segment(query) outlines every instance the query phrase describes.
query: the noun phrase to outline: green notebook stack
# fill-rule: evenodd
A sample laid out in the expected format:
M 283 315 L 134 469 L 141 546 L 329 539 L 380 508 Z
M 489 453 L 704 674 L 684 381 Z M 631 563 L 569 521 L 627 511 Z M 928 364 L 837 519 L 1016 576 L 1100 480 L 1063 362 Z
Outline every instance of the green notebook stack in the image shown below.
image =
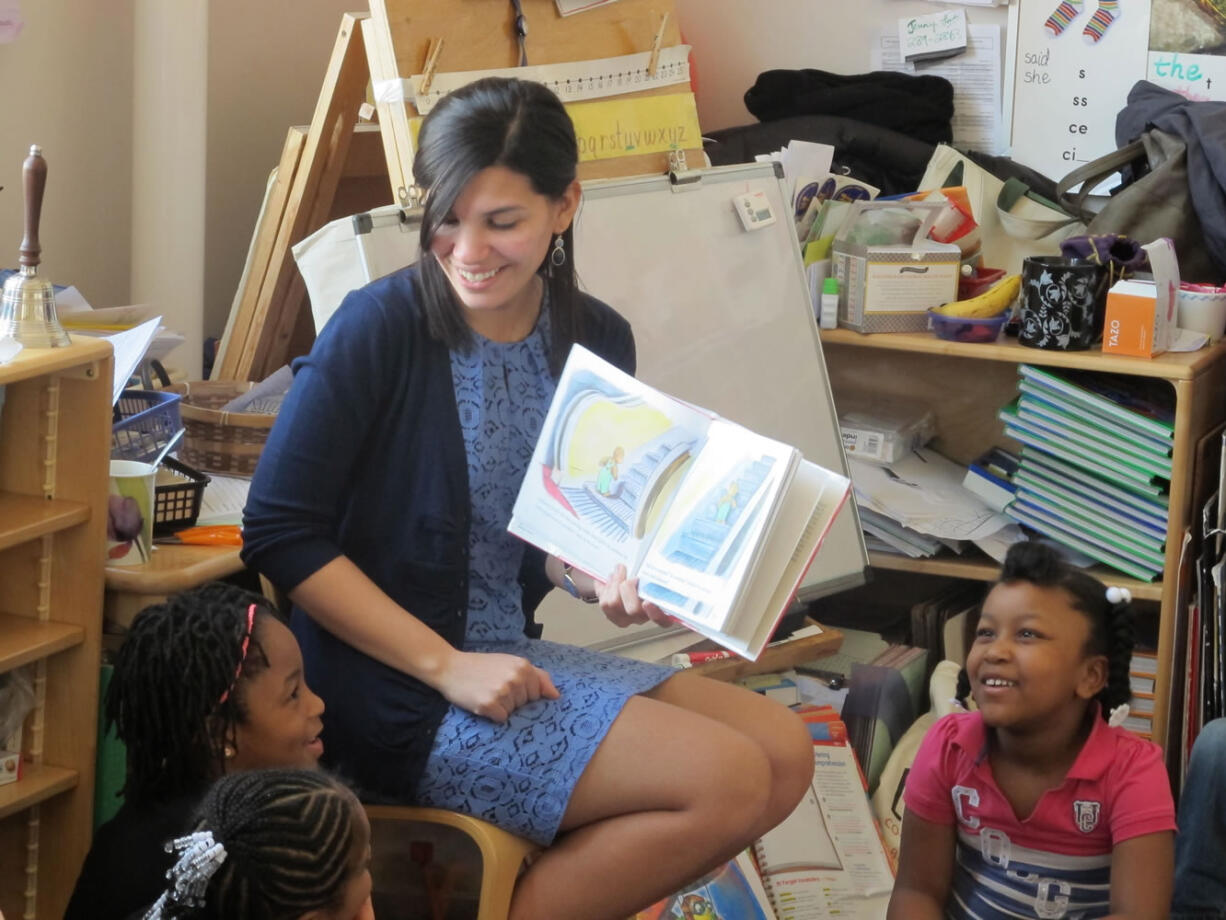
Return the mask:
M 1173 437 L 1173 410 L 1129 379 L 1067 371 L 1059 373 L 1022 364 L 1019 398 L 998 412 L 1007 434 L 1023 444 L 1021 463 L 1015 478 L 1017 496 L 1006 512 L 1021 523 L 1132 577 L 1151 582 L 1161 576 L 1164 564 Z

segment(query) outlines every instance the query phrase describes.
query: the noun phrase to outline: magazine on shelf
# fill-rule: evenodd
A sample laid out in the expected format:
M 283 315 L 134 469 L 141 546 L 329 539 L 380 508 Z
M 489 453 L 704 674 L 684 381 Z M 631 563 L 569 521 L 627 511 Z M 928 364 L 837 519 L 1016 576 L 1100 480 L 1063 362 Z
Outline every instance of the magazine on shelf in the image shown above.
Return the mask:
M 849 479 L 805 460 L 798 450 L 667 395 L 626 374 L 579 345 L 574 347 L 563 371 L 512 513 L 509 531 L 596 578 L 604 579 L 621 563 L 639 582 L 639 594 L 699 633 L 745 657 L 756 659 L 770 638 L 850 490 Z

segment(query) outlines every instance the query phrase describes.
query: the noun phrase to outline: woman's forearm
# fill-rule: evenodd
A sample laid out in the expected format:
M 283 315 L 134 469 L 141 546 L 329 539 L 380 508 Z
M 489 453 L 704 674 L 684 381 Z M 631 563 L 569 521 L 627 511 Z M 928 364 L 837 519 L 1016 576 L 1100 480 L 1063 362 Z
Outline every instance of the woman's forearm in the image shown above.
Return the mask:
M 290 592 L 290 598 L 324 628 L 358 650 L 383 663 L 436 688 L 457 650 L 440 635 L 389 597 L 347 557 L 339 556 L 304 580 Z

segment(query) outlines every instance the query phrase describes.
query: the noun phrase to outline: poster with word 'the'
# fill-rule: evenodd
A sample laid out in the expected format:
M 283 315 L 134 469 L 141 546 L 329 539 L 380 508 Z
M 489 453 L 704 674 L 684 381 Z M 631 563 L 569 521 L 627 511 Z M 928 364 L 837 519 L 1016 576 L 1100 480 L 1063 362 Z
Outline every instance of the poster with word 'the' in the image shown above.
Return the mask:
M 1226 0 L 1018 0 L 1010 7 L 1006 99 L 1012 157 L 1056 180 L 1081 164 L 1116 149 L 1115 120 L 1136 80 L 1146 79 L 1196 100 L 1226 99 Z

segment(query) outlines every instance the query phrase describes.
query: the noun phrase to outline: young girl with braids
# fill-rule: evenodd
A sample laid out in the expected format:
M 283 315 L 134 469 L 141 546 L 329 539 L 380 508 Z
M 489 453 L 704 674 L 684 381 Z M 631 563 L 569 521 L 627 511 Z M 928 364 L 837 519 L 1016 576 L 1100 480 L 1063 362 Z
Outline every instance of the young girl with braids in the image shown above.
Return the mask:
M 353 792 L 323 771 L 269 769 L 226 775 L 211 787 L 198 810 L 192 831 L 168 843 L 166 849 L 176 855 L 164 892 L 144 916 L 150 920 L 375 920 L 371 902 L 370 825 Z
M 1031 542 L 1014 545 L 1008 552 L 1000 579 L 985 598 L 959 687 L 960 699 L 971 694 L 979 710 L 948 715 L 929 729 L 908 777 L 897 880 L 887 916 L 893 920 L 939 917 L 1011 918 L 1166 917 L 1172 888 L 1174 809 L 1160 748 L 1118 727 L 1127 712 L 1133 634 L 1129 595 L 1069 566 L 1047 545 Z
M 99 828 L 69 904 L 64 920 L 117 920 L 149 906 L 162 890 L 172 860 L 163 849 L 164 841 L 181 833 L 210 783 L 224 774 L 268 766 L 314 768 L 324 750 L 320 738 L 323 703 L 304 683 L 301 651 L 291 632 L 262 596 L 219 582 L 180 594 L 137 615 L 116 657 L 105 705 L 106 716 L 127 748 L 127 771 L 123 804 L 115 816 Z

